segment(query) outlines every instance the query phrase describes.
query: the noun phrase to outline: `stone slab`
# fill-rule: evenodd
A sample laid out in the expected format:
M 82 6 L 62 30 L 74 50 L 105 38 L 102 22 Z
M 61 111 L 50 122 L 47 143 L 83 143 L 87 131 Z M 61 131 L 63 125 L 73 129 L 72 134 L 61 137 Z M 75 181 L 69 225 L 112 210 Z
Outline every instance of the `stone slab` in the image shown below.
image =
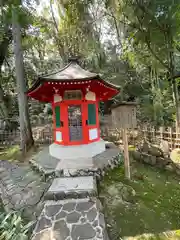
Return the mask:
M 84 144 L 80 146 L 79 145 L 65 146 L 54 143 L 49 146 L 49 154 L 54 157 L 61 160 L 68 160 L 72 159 L 78 161 L 78 159 L 86 159 L 92 158 L 92 157 L 105 151 L 105 143 L 101 138 L 99 141 L 87 144 Z
M 57 171 L 69 169 L 81 169 L 92 168 L 93 166 L 93 159 L 91 158 L 80 158 L 80 157 L 76 159 L 64 159 L 60 161 L 59 162 L 55 170 Z
M 82 198 L 88 196 L 94 196 L 97 194 L 96 181 L 93 177 L 94 176 L 86 176 L 82 177 L 74 177 L 60 178 L 56 178 L 54 179 L 52 184 L 46 194 L 46 199 L 57 200 L 58 200 L 66 198 Z
M 76 240 L 80 239 L 85 240 L 85 239 L 90 240 L 108 240 L 108 236 L 106 231 L 106 227 L 103 213 L 100 211 L 102 210 L 100 201 L 97 199 L 92 199 L 84 198 L 86 199 L 69 200 L 65 200 L 54 202 L 56 201 L 47 201 L 37 223 L 33 233 L 32 240 L 47 239 L 51 240 L 55 239 L 68 240 Z
M 93 157 L 94 166 L 97 168 L 104 168 L 109 164 L 112 159 L 113 161 L 113 158 L 118 156 L 119 154 L 120 156 L 120 149 L 118 147 L 114 147 L 112 148 L 108 148 L 103 152 L 102 153 L 97 155 Z M 121 155 L 122 157 L 122 154 Z

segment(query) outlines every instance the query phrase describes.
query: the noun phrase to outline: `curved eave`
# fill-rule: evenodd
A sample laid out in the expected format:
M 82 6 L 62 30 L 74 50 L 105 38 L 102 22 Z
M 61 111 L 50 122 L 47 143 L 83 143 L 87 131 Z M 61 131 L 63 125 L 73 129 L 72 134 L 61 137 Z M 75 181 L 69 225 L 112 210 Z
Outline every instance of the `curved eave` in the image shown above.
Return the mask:
M 102 83 L 113 89 L 119 91 L 121 90 L 121 87 L 117 85 L 113 84 L 110 82 L 104 80 L 98 76 L 98 80 L 101 80 L 99 81 L 104 82 Z
M 68 79 L 61 79 L 57 80 L 59 79 L 54 80 L 56 79 L 47 78 L 47 77 L 45 78 L 42 76 L 39 77 L 39 81 L 44 81 L 42 82 L 47 81 L 45 82 L 49 81 L 48 82 L 58 81 L 56 82 L 63 81 L 61 82 L 68 81 L 83 81 L 92 80 L 96 81 L 97 80 L 101 81 L 101 82 L 109 87 L 111 87 L 113 89 L 119 90 L 121 89 L 120 86 L 116 85 L 104 80 L 97 74 L 98 75 L 95 75 L 91 77 L 84 78 L 78 79 L 80 78 Z M 51 75 L 47 75 L 45 76 L 49 76 Z
M 96 81 L 97 80 L 101 81 L 104 85 L 106 85 L 111 88 L 115 90 L 120 91 L 120 86 L 118 86 L 106 81 L 99 77 L 99 75 L 95 76 L 97 77 L 86 78 L 80 79 L 75 79 L 61 80 L 59 80 L 63 82 L 65 81 L 69 82 L 70 81 L 80 81 L 84 82 L 82 81 L 92 80 Z M 39 86 L 43 84 L 43 82 L 60 82 L 57 80 L 50 79 L 39 77 L 30 89 L 29 88 L 27 92 L 26 92 L 27 94 L 32 93 L 30 92 L 37 90 L 35 89 L 39 87 Z
M 121 89 L 121 87 L 117 85 L 111 83 L 102 79 L 99 75 L 94 75 L 96 76 L 84 78 L 80 79 L 79 78 L 73 79 L 65 79 L 59 80 L 49 79 L 41 77 L 40 76 L 40 81 L 52 82 L 56 82 L 63 81 L 61 82 L 68 81 L 66 82 L 71 81 L 86 81 L 88 80 L 97 81 L 97 80 L 102 82 L 103 84 L 108 86 L 109 87 L 118 91 L 122 90 Z
M 39 78 L 40 81 L 51 82 L 58 82 L 62 81 L 60 82 L 68 81 L 66 82 L 71 81 L 83 81 L 92 80 L 96 80 L 100 78 L 99 75 L 95 75 L 91 77 L 79 78 L 72 78 L 64 79 L 66 78 L 62 79 L 54 79 L 41 76 Z
M 75 61 L 70 60 L 72 61 L 63 68 L 55 72 L 49 74 L 38 76 L 38 77 L 36 81 L 33 85 L 27 92 L 28 95 L 30 95 L 37 89 L 44 84 L 48 82 L 53 82 L 57 84 L 65 84 L 65 85 L 71 82 L 72 87 L 73 85 L 73 81 L 75 85 L 77 81 L 82 83 L 83 85 L 85 81 L 89 81 L 90 79 L 91 84 L 94 84 L 96 81 L 100 83 L 113 91 L 114 91 L 114 95 L 118 94 L 120 87 L 104 80 L 97 74 L 84 69 Z M 62 88 L 65 89 L 65 87 Z
M 27 95 L 34 91 L 38 88 L 40 88 L 38 87 L 42 85 L 42 82 L 38 79 L 37 79 L 34 84 L 33 84 L 31 88 L 29 88 L 26 92 Z

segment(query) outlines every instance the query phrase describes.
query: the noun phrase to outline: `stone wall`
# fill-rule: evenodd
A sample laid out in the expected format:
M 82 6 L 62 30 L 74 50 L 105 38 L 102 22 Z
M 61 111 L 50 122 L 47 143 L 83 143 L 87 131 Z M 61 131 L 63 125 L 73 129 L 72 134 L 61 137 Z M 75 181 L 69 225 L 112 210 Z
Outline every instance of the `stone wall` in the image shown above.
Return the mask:
M 138 161 L 143 162 L 152 166 L 154 166 L 158 168 L 167 170 L 171 172 L 173 172 L 180 176 L 180 163 L 176 163 L 171 160 L 170 157 L 166 157 L 162 155 L 164 154 L 155 154 L 157 155 L 138 151 L 132 151 L 131 153 L 133 158 Z

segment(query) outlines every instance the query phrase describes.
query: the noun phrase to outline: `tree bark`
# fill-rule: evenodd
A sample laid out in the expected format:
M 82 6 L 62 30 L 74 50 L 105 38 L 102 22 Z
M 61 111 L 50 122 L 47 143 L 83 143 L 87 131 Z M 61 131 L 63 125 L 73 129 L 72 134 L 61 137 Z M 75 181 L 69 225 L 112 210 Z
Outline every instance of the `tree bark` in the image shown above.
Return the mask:
M 170 79 L 171 79 L 172 85 L 173 99 L 176 110 L 176 131 L 179 132 L 180 128 L 180 114 L 179 97 L 178 90 L 176 81 L 173 77 L 175 73 L 174 53 L 173 42 L 173 40 L 171 30 L 171 25 L 169 25 L 169 28 L 166 34 L 168 50 L 169 51 L 168 58 Z
M 32 133 L 29 116 L 28 108 L 28 104 L 27 97 L 25 93 L 26 86 L 25 82 L 25 78 L 23 60 L 23 56 L 21 44 L 21 35 L 20 26 L 18 22 L 16 9 L 13 5 L 12 10 L 12 27 L 14 44 L 15 64 L 16 75 L 17 87 L 18 98 L 19 112 L 20 130 L 21 146 L 21 150 L 24 155 L 28 149 L 32 146 L 34 142 L 33 140 Z

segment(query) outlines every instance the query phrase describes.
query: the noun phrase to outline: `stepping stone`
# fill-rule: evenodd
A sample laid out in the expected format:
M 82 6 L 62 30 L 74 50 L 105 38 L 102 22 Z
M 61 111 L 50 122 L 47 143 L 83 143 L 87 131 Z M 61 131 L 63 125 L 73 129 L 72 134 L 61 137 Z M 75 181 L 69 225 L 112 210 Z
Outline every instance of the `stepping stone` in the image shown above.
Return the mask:
M 97 195 L 96 180 L 92 177 L 94 176 L 85 176 L 83 177 L 76 177 L 58 178 L 54 179 L 54 180 L 51 186 L 47 192 L 45 198 L 47 200 L 60 200 L 65 199 L 80 198 L 84 198 Z

